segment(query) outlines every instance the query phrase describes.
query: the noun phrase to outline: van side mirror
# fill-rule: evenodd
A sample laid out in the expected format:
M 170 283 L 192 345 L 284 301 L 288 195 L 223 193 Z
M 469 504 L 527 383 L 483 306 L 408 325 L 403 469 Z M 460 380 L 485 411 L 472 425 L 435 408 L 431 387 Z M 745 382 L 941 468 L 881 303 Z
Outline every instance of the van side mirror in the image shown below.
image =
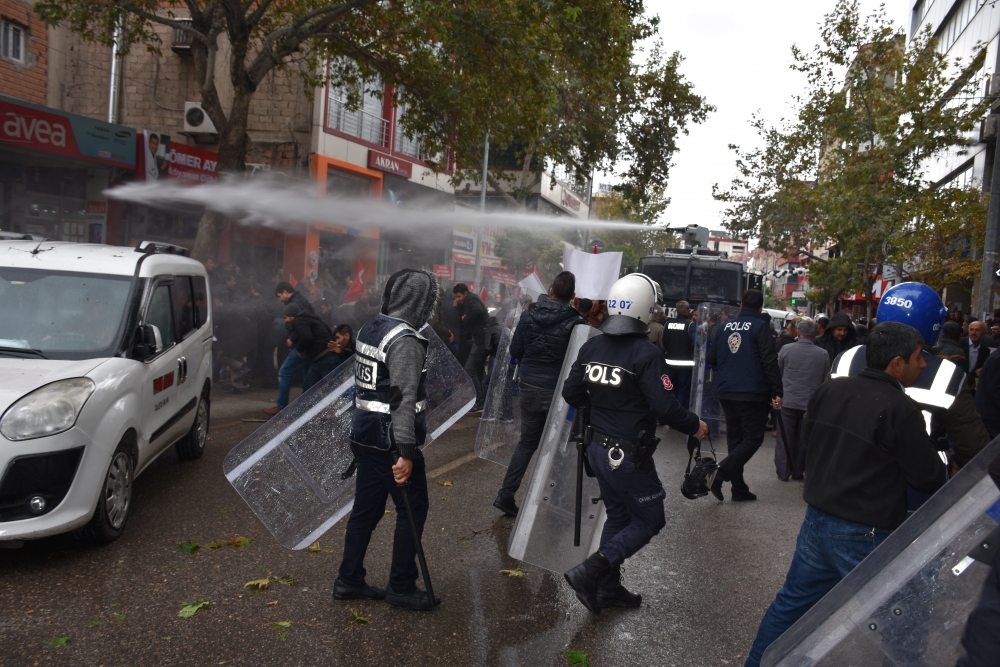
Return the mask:
M 145 361 L 159 354 L 163 349 L 161 334 L 156 326 L 151 324 L 148 324 L 139 326 L 136 332 L 136 338 L 134 346 L 134 357 L 140 361 Z

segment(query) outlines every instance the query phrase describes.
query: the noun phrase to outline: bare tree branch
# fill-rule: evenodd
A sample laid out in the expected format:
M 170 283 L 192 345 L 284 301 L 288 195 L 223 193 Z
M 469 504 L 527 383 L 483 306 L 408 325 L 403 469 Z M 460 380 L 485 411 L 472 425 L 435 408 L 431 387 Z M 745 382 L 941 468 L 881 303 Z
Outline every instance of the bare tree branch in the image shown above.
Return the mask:
M 515 198 L 506 191 L 498 180 L 487 172 L 487 183 L 501 194 L 507 202 L 523 210 L 525 207 L 524 203 Z M 487 187 L 484 183 L 483 188 Z

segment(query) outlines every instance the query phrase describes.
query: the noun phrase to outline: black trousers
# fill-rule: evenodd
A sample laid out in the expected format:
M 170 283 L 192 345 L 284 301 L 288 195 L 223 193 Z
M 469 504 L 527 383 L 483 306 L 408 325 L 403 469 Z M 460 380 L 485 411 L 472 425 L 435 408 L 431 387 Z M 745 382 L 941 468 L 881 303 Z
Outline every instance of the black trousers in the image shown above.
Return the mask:
M 512 500 L 519 487 L 523 477 L 540 442 L 555 389 L 545 389 L 519 383 L 519 401 L 521 428 L 521 435 L 514 452 L 501 488 L 498 494 L 499 499 Z
M 472 379 L 476 392 L 476 406 L 482 408 L 485 398 L 483 382 L 485 375 L 486 361 L 488 354 L 486 348 L 479 345 L 473 344 L 468 357 L 464 365 L 466 371 Z
M 958 660 L 955 667 L 993 667 L 997 665 L 1000 654 L 1000 556 L 994 558 L 993 567 L 984 583 L 979 604 L 969 616 L 962 641 L 967 654 Z
M 416 562 L 416 546 L 402 494 L 395 483 L 391 468 L 397 459 L 388 452 L 352 444 L 351 448 L 357 460 L 356 487 L 354 506 L 347 524 L 343 559 L 339 569 L 339 578 L 349 587 L 361 587 L 367 582 L 364 561 L 372 534 L 385 513 L 387 499 L 391 494 L 395 507 L 396 520 L 389 585 L 395 593 L 409 594 L 415 589 L 419 571 Z M 418 532 L 422 533 L 429 505 L 424 457 L 418 449 L 412 461 L 413 467 L 410 479 L 410 499 Z
M 778 477 L 786 481 L 790 478 L 801 479 L 804 474 L 806 455 L 805 447 L 801 437 L 805 410 L 784 408 L 779 411 L 775 411 L 775 419 L 780 419 L 782 428 L 778 428 L 775 452 L 775 464 Z M 792 461 L 788 461 L 786 450 L 786 445 L 792 457 Z
M 765 428 L 769 410 L 769 400 L 755 401 L 736 400 L 719 398 L 726 421 L 728 456 L 718 464 L 723 480 L 731 482 L 733 493 L 745 493 L 750 491 L 743 477 L 744 467 L 763 443 Z

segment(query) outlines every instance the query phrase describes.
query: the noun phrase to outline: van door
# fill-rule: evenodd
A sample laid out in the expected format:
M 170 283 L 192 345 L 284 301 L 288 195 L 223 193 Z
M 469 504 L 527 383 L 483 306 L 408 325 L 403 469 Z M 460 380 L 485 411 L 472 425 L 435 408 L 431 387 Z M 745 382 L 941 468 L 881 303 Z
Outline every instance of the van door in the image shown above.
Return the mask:
M 185 407 L 178 394 L 178 372 L 180 357 L 171 291 L 173 278 L 159 278 L 153 282 L 143 318 L 142 324 L 155 326 L 160 334 L 162 350 L 157 356 L 145 362 L 146 376 L 143 389 L 143 416 L 144 434 L 149 444 L 148 452 L 140 453 L 140 469 L 149 458 L 173 442 L 180 429 L 178 424 L 194 407 Z
M 206 359 L 205 338 L 210 343 L 211 334 L 206 325 L 206 319 L 201 309 L 196 306 L 197 295 L 204 293 L 204 277 L 176 275 L 172 287 L 175 323 L 179 335 L 178 394 L 178 403 L 182 406 L 186 406 L 200 399 L 203 382 L 198 381 L 209 375 L 209 369 L 203 367 L 211 364 L 210 356 Z M 178 423 L 181 433 L 186 433 L 192 425 L 197 411 L 191 410 Z

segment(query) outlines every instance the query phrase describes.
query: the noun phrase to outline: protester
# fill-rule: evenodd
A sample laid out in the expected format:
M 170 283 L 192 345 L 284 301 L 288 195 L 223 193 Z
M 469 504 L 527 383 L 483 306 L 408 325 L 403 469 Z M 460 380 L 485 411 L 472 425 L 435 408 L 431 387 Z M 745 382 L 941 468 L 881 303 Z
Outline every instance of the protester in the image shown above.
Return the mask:
M 719 463 L 719 470 L 710 490 L 720 502 L 724 499 L 722 488 L 724 481 L 732 484 L 732 500 L 736 502 L 757 500 L 757 496 L 751 492 L 743 477 L 744 466 L 752 458 L 763 442 L 769 407 L 780 410 L 782 406 L 782 383 L 768 321 L 761 313 L 763 305 L 763 293 L 752 288 L 744 293 L 740 311 L 737 317 L 719 326 L 714 342 L 708 350 L 706 361 L 717 370 L 716 392 L 725 416 L 727 431 L 728 456 Z
M 982 368 L 974 398 L 976 408 L 988 432 L 990 440 L 1000 435 L 1000 354 L 990 354 Z
M 778 365 L 782 376 L 783 404 L 775 417 L 781 420 L 781 426 L 778 430 L 775 451 L 775 464 L 778 477 L 783 481 L 803 479 L 806 459 L 806 452 L 801 436 L 804 415 L 810 400 L 830 374 L 831 362 L 826 352 L 814 344 L 817 333 L 817 327 L 814 321 L 808 318 L 799 318 L 795 327 L 798 338 L 795 343 L 783 347 L 778 354 Z
M 837 378 L 825 383 L 809 402 L 803 436 L 807 453 L 804 499 L 808 505 L 785 584 L 763 618 L 745 666 L 758 667 L 764 650 L 889 536 L 905 520 L 907 509 L 906 483 L 928 493 L 939 487 L 945 470 L 936 445 L 925 430 L 920 408 L 903 390 L 915 383 L 926 364 L 922 357 L 922 336 L 913 328 L 897 322 L 882 322 L 872 331 L 867 346 L 868 367 L 857 376 Z
M 982 368 L 990 354 L 990 340 L 985 335 L 985 325 L 977 320 L 972 320 L 968 325 L 968 336 L 962 340 L 961 344 L 965 350 L 968 361 L 968 379 L 970 388 L 975 394 L 976 382 L 981 373 Z M 992 347 L 996 347 L 995 341 Z
M 292 380 L 297 373 L 305 370 L 306 360 L 298 354 L 288 354 L 281 366 L 278 373 L 279 391 L 276 407 L 264 408 L 265 413 L 273 416 L 285 408 L 289 403 Z M 301 294 L 289 282 L 281 282 L 276 285 L 275 294 L 283 304 L 297 303 L 303 312 L 314 314 L 312 307 L 305 295 Z M 286 346 L 291 349 L 294 345 L 294 341 L 290 335 L 286 340 Z M 290 327 L 286 323 L 286 328 Z
M 662 338 L 667 317 L 662 306 L 656 305 L 654 307 L 651 319 L 649 323 L 649 339 L 662 351 L 664 350 Z
M 786 321 L 784 329 L 782 331 L 775 340 L 775 350 L 780 353 L 780 351 L 786 344 L 793 343 L 798 339 L 796 326 L 798 322 L 800 322 L 802 318 L 795 318 Z
M 823 335 L 825 332 L 828 324 L 830 320 L 827 316 L 823 315 L 819 315 L 815 320 L 817 324 L 818 330 L 818 337 Z
M 969 370 L 968 361 L 968 352 L 961 344 L 961 326 L 957 323 L 953 321 L 944 322 L 941 333 L 941 337 L 937 346 L 933 348 L 933 354 L 938 357 L 950 361 L 961 368 L 967 374 Z
M 579 313 L 585 317 L 590 311 L 593 307 L 593 300 L 586 298 L 580 298 L 577 303 L 577 309 Z
M 351 326 L 347 324 L 341 324 L 334 329 L 334 337 L 328 344 L 328 349 L 336 356 L 337 360 L 334 369 L 355 354 L 355 349 L 353 337 L 353 332 Z
M 824 333 L 818 336 L 815 342 L 817 346 L 827 351 L 831 362 L 841 353 L 857 345 L 858 333 L 847 312 L 837 312 L 829 321 Z
M 555 277 L 549 291 L 550 298 L 531 305 L 521 317 L 514 332 L 510 347 L 511 357 L 517 361 L 519 378 L 518 387 L 521 426 L 520 437 L 493 506 L 510 516 L 516 516 L 518 512 L 514 497 L 540 441 L 561 370 L 573 327 L 587 322 L 571 305 L 575 295 L 575 275 L 564 270 Z
M 464 365 L 466 371 L 472 379 L 476 392 L 476 401 L 471 413 L 482 413 L 484 398 L 483 383 L 487 353 L 484 344 L 484 333 L 488 317 L 488 311 L 480 297 L 469 290 L 468 286 L 463 283 L 458 283 L 453 289 L 455 307 L 460 309 L 462 321 L 462 334 L 463 340 L 468 340 L 469 350 L 467 359 Z
M 306 391 L 340 364 L 341 360 L 329 347 L 329 343 L 333 342 L 334 335 L 329 326 L 313 313 L 303 311 L 299 304 L 292 302 L 285 306 L 283 313 L 286 323 L 291 325 L 296 354 L 306 361 L 303 371 L 303 391 Z

